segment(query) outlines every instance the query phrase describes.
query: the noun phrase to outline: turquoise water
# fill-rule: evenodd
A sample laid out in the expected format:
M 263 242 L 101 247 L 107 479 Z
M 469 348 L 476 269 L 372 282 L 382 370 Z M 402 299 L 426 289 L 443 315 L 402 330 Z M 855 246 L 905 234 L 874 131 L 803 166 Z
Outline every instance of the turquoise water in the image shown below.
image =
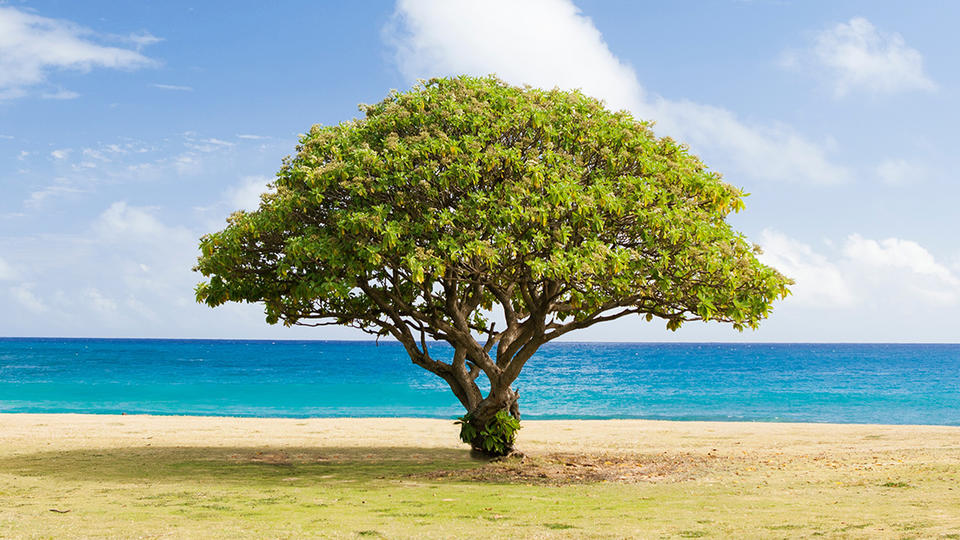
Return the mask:
M 688 420 L 784 421 L 960 425 L 960 345 L 816 344 L 670 344 L 556 343 L 545 346 L 528 364 L 518 382 L 523 418 L 635 418 Z M 248 416 L 409 416 L 450 418 L 463 412 L 443 381 L 413 365 L 397 343 L 314 341 L 275 341 L 55 339 L 0 338 L 0 412 L 149 413 Z M 450 350 L 437 345 L 432 351 L 435 356 Z

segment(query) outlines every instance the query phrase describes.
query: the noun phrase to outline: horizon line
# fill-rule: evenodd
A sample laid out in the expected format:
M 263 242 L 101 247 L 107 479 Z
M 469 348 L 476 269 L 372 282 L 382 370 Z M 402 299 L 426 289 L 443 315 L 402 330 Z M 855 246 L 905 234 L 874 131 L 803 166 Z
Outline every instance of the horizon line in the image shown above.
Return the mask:
M 913 342 L 908 341 L 789 341 L 598 341 L 557 340 L 543 344 L 583 344 L 648 345 L 960 345 L 960 342 L 920 341 Z M 327 343 L 373 343 L 378 345 L 381 341 L 385 343 L 402 344 L 394 339 L 324 339 L 302 338 L 206 338 L 188 337 L 184 338 L 170 337 L 106 337 L 72 336 L 0 336 L 0 341 L 27 340 L 111 340 L 142 341 L 212 341 L 235 342 L 304 342 Z M 430 343 L 447 343 L 441 340 L 431 340 Z

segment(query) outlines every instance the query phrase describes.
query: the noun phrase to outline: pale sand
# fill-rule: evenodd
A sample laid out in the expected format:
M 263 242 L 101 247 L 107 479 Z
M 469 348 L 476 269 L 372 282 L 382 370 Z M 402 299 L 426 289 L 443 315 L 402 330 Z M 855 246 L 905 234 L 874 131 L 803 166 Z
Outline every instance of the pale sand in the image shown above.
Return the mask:
M 0 414 L 0 455 L 87 448 L 172 447 L 242 447 L 261 448 L 312 447 L 381 448 L 388 447 L 465 449 L 457 438 L 458 428 L 450 420 L 398 418 L 326 418 L 312 419 L 60 414 Z M 586 453 L 590 454 L 667 453 L 744 455 L 774 454 L 793 457 L 839 454 L 848 456 L 875 452 L 921 461 L 927 452 L 954 457 L 960 455 L 960 427 L 730 422 L 677 422 L 638 420 L 562 420 L 558 421 L 524 421 L 516 447 L 526 453 Z

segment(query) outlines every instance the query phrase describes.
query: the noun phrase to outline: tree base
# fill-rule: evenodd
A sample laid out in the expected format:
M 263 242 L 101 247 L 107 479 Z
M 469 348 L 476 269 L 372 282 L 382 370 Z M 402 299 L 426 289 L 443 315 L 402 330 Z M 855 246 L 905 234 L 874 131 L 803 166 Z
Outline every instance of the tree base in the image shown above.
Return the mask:
M 490 462 L 502 458 L 502 456 L 491 454 L 481 449 L 471 447 L 469 456 L 473 460 L 477 461 Z
M 520 428 L 519 420 L 504 409 L 499 409 L 492 417 L 482 418 L 470 413 L 460 418 L 457 423 L 461 425 L 460 439 L 471 445 L 472 451 L 491 457 L 501 457 L 510 454 L 514 449 L 514 443 L 517 432 Z

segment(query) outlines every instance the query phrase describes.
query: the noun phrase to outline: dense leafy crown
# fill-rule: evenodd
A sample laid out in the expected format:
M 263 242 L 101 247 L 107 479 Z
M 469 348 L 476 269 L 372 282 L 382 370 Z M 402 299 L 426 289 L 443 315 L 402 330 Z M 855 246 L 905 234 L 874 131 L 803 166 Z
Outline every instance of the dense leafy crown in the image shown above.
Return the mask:
M 274 191 L 264 195 L 258 211 L 233 213 L 224 230 L 203 237 L 197 269 L 210 279 L 197 286 L 197 299 L 214 307 L 228 301 L 265 302 L 267 321 L 289 324 L 345 324 L 410 342 L 410 330 L 443 340 L 479 333 L 490 337 L 486 351 L 497 341 L 515 342 L 520 334 L 541 343 L 575 329 L 628 314 L 662 317 L 673 330 L 686 320 L 714 320 L 752 327 L 769 314 L 772 301 L 787 294 L 790 280 L 755 259 L 756 249 L 724 221 L 725 216 L 742 208 L 743 192 L 723 182 L 682 144 L 653 135 L 650 125 L 624 112 L 610 112 L 598 101 L 579 92 L 512 87 L 494 77 L 433 79 L 405 93 L 394 92 L 377 105 L 361 107 L 366 117 L 333 126 L 314 126 L 278 173 Z M 507 324 L 499 334 L 490 324 L 494 313 Z

